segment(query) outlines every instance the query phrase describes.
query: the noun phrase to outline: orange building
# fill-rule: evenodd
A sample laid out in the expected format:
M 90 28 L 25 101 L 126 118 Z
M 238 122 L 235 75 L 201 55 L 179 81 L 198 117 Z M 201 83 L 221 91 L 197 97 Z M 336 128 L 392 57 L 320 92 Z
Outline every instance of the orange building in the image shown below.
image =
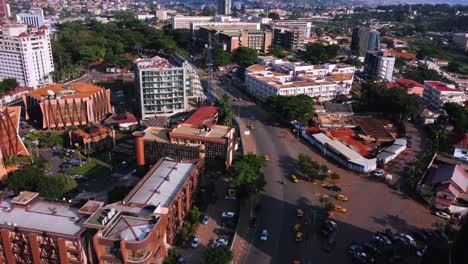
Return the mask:
M 76 129 L 69 132 L 70 144 L 71 146 L 80 147 L 87 150 L 91 153 L 108 149 L 112 149 L 114 136 L 114 131 L 106 127 L 102 126 L 95 126 L 90 128 L 84 129 Z
M 23 97 L 24 104 L 26 108 L 26 119 L 30 119 L 39 127 L 45 129 L 56 129 L 71 126 L 86 125 L 92 123 L 97 123 L 105 119 L 107 115 L 112 112 L 110 101 L 110 90 L 84 83 L 73 83 L 71 84 L 56 84 L 45 86 L 37 90 L 31 92 Z

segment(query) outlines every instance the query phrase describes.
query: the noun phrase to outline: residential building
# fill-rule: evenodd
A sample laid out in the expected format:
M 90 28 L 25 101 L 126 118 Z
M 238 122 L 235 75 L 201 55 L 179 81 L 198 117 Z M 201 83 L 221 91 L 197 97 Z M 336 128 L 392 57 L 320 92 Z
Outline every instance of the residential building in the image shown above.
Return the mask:
M 392 81 L 394 65 L 395 65 L 395 58 L 391 56 L 391 54 L 384 51 L 380 51 L 376 52 L 374 51 L 370 51 L 366 53 L 364 64 L 365 64 L 364 70 L 367 74 L 372 75 L 378 78 L 383 80 Z
M 0 21 L 6 21 L 10 15 L 9 8 L 9 3 L 8 5 L 7 0 L 0 0 Z
M 38 193 L 28 192 L 22 192 L 15 197 L 8 197 L 5 193 L 1 193 L 0 200 L 0 206 L 2 211 L 0 215 L 0 263 L 12 264 L 23 263 L 41 264 L 42 263 L 88 263 L 87 248 L 84 241 L 85 237 L 82 226 L 84 219 L 80 214 L 79 208 L 71 207 L 69 203 L 63 202 L 54 202 L 40 199 Z
M 353 31 L 351 45 L 352 50 L 357 51 L 358 49 L 359 53 L 355 55 L 359 56 L 363 56 L 369 51 L 378 51 L 380 48 L 380 43 L 379 32 L 373 29 L 367 28 L 354 28 Z
M 431 205 L 438 209 L 442 210 L 449 209 L 449 210 L 459 202 L 465 205 L 468 201 L 468 174 L 465 170 L 462 165 L 456 164 L 446 164 L 435 167 L 431 167 L 430 171 L 425 175 L 418 188 L 422 195 L 435 193 L 435 197 L 430 201 Z
M 188 123 L 180 124 L 176 127 L 171 129 L 158 127 L 149 127 L 144 130 L 144 137 L 143 135 L 145 164 L 151 164 L 163 157 L 169 157 L 175 159 L 193 159 L 204 158 L 207 168 L 210 168 L 210 172 L 224 171 L 226 169 L 231 167 L 235 151 L 237 147 L 237 140 L 235 134 L 235 129 L 227 126 L 217 125 L 201 125 L 196 120 L 194 125 L 193 120 Z
M 92 153 L 107 150 L 111 150 L 114 145 L 114 132 L 112 129 L 99 125 L 88 128 L 82 129 L 76 129 L 69 132 L 70 146 L 80 148 L 87 153 Z
M 230 15 L 231 13 L 231 4 L 232 6 L 231 0 L 218 0 L 218 13 L 225 15 Z
M 418 65 L 422 65 L 426 67 L 431 70 L 439 71 L 440 70 L 440 66 L 433 62 L 428 60 L 418 60 L 417 63 Z
M 454 145 L 454 149 L 453 156 L 458 159 L 465 160 L 463 161 L 468 161 L 468 135 L 466 132 L 461 139 L 457 141 Z
M 22 24 L 7 24 L 1 26 L 0 45 L 0 79 L 11 78 L 15 78 L 21 86 L 36 88 L 45 85 L 52 83 L 52 78 L 51 74 L 54 70 L 54 65 L 53 61 L 50 41 L 46 26 L 41 26 L 38 30 L 33 27 Z
M 305 46 L 305 36 L 304 38 L 305 33 L 303 29 L 297 28 L 275 27 L 273 27 L 273 43 L 282 47 L 290 51 L 303 50 Z
M 209 105 L 204 105 L 206 106 L 202 106 L 193 113 L 184 123 L 187 124 L 199 126 L 208 126 L 216 124 L 218 120 L 218 107 L 213 106 Z
M 466 51 L 468 51 L 468 33 L 454 33 L 452 39 L 455 45 L 460 48 Z
M 260 23 L 245 22 L 235 21 L 228 20 L 228 21 L 203 22 L 201 22 L 191 23 L 191 28 L 190 28 L 192 33 L 195 38 L 198 38 L 198 33 L 201 27 L 207 27 L 212 29 L 216 29 L 218 31 L 233 31 L 256 30 L 260 30 Z M 209 39 L 206 36 L 205 39 Z
M 227 51 L 232 53 L 239 47 L 246 47 L 251 48 L 263 53 L 267 53 L 272 42 L 272 34 L 270 31 L 256 30 L 243 30 L 235 29 L 225 30 L 221 30 L 215 27 L 204 26 L 199 28 L 198 39 L 208 44 L 210 36 L 212 37 L 212 41 L 214 41 L 214 45 L 223 47 Z
M 157 214 L 160 218 L 165 220 L 165 230 L 156 233 L 155 235 L 160 241 L 163 236 L 168 244 L 173 244 L 176 233 L 182 226 L 186 215 L 191 208 L 193 204 L 201 173 L 204 167 L 203 160 L 197 159 L 190 161 L 178 161 L 166 158 L 161 158 L 147 173 L 144 177 L 124 199 L 122 203 L 130 207 L 144 209 L 151 208 L 153 214 Z M 147 243 L 155 243 L 150 239 Z M 139 226 L 136 223 L 135 227 Z
M 200 82 L 197 74 L 189 63 L 185 61 L 179 66 L 171 63 L 166 59 L 156 56 L 156 57 L 145 59 L 137 59 L 135 63 L 135 84 L 136 82 L 141 118 L 144 120 L 153 118 L 157 115 L 170 115 L 189 110 L 188 99 L 195 97 L 199 97 L 202 90 Z
M 132 113 L 128 112 L 125 112 L 121 113 L 115 113 L 108 117 L 104 122 L 106 125 L 110 125 L 117 126 L 119 129 L 124 130 L 129 130 L 131 126 L 132 127 L 137 125 L 138 124 L 138 120 L 136 118 Z
M 25 112 L 26 120 L 31 120 L 37 128 L 46 129 L 60 129 L 72 126 L 86 125 L 100 122 L 106 118 L 107 114 L 112 113 L 112 109 L 110 103 L 110 90 L 84 83 L 72 83 L 68 84 L 55 84 L 46 86 L 31 92 L 27 95 L 23 96 L 23 102 L 25 106 Z
M 402 79 L 397 79 L 395 82 L 395 86 L 406 90 L 407 94 L 412 95 L 416 95 L 420 97 L 422 97 L 424 89 L 424 85 L 417 82 L 413 80 L 409 79 L 401 78 Z
M 18 24 L 19 23 L 25 24 L 28 25 L 32 25 L 37 29 L 44 25 L 44 12 L 42 8 L 31 8 L 28 12 L 24 12 L 18 13 L 16 16 Z
M 349 94 L 352 84 L 354 76 L 355 67 L 349 65 L 341 64 L 309 65 L 302 62 L 288 62 L 276 59 L 271 59 L 264 65 L 257 64 L 251 66 L 246 69 L 245 78 L 245 84 L 249 93 L 262 101 L 266 101 L 269 96 L 276 95 L 292 96 L 294 95 L 305 94 L 315 98 L 319 101 L 328 101 L 333 99 L 340 95 L 345 96 Z
M 422 103 L 428 108 L 432 111 L 439 113 L 445 103 L 450 102 L 456 103 L 461 105 L 465 102 L 466 98 L 464 92 L 457 89 L 452 85 L 449 85 L 445 83 L 437 81 L 424 81 L 424 89 L 422 98 Z

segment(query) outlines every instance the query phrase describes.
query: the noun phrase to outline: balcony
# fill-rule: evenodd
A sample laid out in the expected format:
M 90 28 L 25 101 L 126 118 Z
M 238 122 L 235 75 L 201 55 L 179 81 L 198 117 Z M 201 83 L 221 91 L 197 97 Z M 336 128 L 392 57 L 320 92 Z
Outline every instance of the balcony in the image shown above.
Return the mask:
M 142 256 L 133 256 L 129 255 L 127 261 L 127 263 L 139 264 L 143 264 L 150 263 L 150 261 L 149 260 L 152 254 L 152 251 L 148 251 L 150 252 L 146 252 L 146 254 Z

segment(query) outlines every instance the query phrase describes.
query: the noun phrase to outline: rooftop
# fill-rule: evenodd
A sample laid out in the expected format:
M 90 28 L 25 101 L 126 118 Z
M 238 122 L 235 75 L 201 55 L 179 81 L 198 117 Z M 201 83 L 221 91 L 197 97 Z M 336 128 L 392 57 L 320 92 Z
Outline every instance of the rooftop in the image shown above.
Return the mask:
M 84 139 L 88 139 L 93 138 L 100 137 L 104 135 L 108 135 L 112 130 L 106 127 L 102 126 L 95 126 L 85 130 L 83 129 L 77 129 L 73 130 L 73 134 L 78 136 Z
M 133 204 L 145 207 L 148 206 L 152 206 L 159 207 L 157 206 L 167 207 L 171 204 L 174 198 L 189 177 L 192 172 L 197 166 L 197 162 L 179 162 L 167 159 L 164 159 L 156 164 L 127 196 L 124 200 L 125 203 L 131 205 Z
M 189 124 L 180 124 L 170 132 L 171 136 L 175 134 L 200 137 L 204 138 L 221 139 L 229 136 L 228 134 L 231 132 L 232 128 L 225 126 L 219 125 L 215 125 L 204 128 L 200 128 L 197 126 Z
M 137 217 L 125 215 L 120 215 L 109 228 L 102 231 L 101 236 L 104 237 L 114 239 L 130 241 L 139 241 L 143 240 L 147 238 L 159 218 L 151 219 L 146 218 L 142 217 Z
M 65 98 L 79 98 L 88 97 L 101 91 L 104 90 L 103 88 L 89 84 L 85 83 L 71 83 L 69 84 L 56 84 L 48 85 L 33 91 L 31 91 L 29 95 L 37 98 L 44 99 L 50 96 Z
M 139 69 L 152 68 L 171 68 L 175 67 L 174 65 L 170 63 L 167 59 L 159 57 L 160 56 L 156 56 L 152 58 L 140 58 L 135 61 L 137 66 Z
M 30 194 L 20 195 L 20 197 L 10 198 L 3 200 L 0 204 L 1 211 L 0 216 L 0 225 L 10 225 L 15 226 L 21 229 L 28 229 L 36 231 L 68 236 L 76 236 L 82 229 L 83 220 L 79 217 L 78 208 L 74 208 L 69 205 L 70 204 L 53 202 L 42 200 L 28 203 L 26 202 L 34 195 Z M 20 206 L 15 205 L 13 201 L 20 201 L 20 202 L 28 205 L 28 207 Z
M 170 142 L 169 135 L 170 129 L 169 129 L 162 127 L 149 127 L 144 130 L 144 140 L 155 141 L 157 142 L 168 143 Z
M 463 92 L 459 90 L 458 89 L 449 87 L 448 85 L 442 82 L 436 81 L 425 81 L 425 84 L 428 84 L 435 88 L 437 90 L 441 92 L 461 92 L 459 93 Z
M 202 106 L 191 115 L 185 122 L 185 124 L 198 125 L 202 125 L 211 124 L 211 119 L 217 114 L 218 110 L 218 108 L 214 106 Z

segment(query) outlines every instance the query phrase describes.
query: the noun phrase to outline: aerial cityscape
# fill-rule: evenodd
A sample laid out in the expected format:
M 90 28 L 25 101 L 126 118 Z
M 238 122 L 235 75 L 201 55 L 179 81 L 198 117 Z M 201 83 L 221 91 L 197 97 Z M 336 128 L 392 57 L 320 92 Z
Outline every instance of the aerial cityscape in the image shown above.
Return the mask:
M 0 0 L 0 264 L 302 264 L 391 263 L 414 264 L 468 264 L 468 0 L 136 0 L 54 0 L 44 1 Z

